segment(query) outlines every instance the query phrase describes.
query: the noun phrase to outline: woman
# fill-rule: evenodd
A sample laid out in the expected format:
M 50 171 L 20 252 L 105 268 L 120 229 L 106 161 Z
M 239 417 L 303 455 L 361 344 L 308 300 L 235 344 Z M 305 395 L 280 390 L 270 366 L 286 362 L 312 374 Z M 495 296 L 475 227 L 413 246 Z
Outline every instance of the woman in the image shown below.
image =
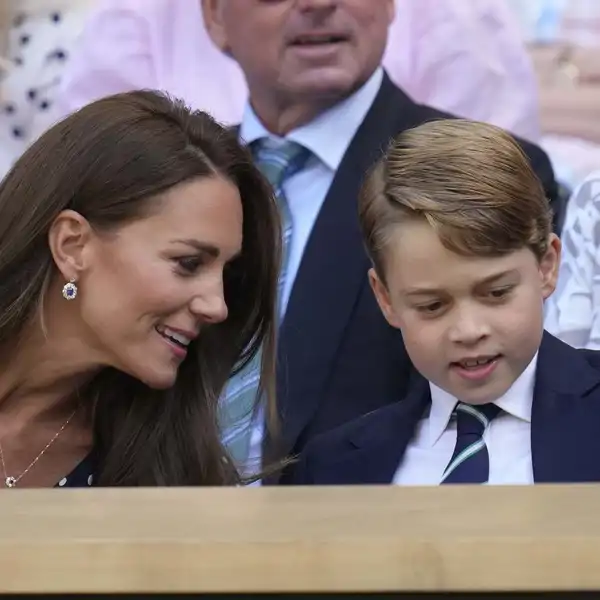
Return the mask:
M 270 416 L 275 414 L 273 403 L 275 302 L 280 251 L 278 211 L 269 187 L 234 136 L 207 116 L 152 92 L 136 92 L 110 97 L 92 104 L 51 128 L 21 157 L 0 187 L 0 335 L 4 365 L 0 375 L 0 483 L 10 487 L 70 486 L 213 485 L 236 484 L 240 479 L 220 440 L 217 418 L 218 398 L 233 369 L 240 369 L 262 349 L 262 373 Z

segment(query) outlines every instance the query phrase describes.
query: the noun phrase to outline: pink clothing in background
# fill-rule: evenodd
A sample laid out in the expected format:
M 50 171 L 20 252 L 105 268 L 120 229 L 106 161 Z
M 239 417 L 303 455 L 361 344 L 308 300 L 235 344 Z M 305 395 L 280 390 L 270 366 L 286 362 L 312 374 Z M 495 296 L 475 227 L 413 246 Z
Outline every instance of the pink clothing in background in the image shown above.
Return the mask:
M 539 136 L 536 83 L 533 70 L 520 37 L 518 25 L 503 0 L 397 0 L 397 17 L 391 28 L 384 65 L 393 80 L 416 100 L 459 115 L 494 123 L 535 142 Z M 244 79 L 237 65 L 213 46 L 204 28 L 199 0 L 102 0 L 90 19 L 64 78 L 60 101 L 63 115 L 102 96 L 138 88 L 157 88 L 182 98 L 195 108 L 208 111 L 225 124 L 240 121 L 247 94 Z

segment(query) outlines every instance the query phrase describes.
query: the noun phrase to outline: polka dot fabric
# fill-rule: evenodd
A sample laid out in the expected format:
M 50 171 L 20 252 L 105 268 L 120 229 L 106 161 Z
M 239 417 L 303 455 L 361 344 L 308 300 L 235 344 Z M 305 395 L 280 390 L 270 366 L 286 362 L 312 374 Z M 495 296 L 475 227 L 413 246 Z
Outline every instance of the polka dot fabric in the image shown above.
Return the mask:
M 59 481 L 55 487 L 60 488 L 73 488 L 92 487 L 94 484 L 94 464 L 92 459 L 89 456 L 76 466 L 74 470 Z
M 14 15 L 9 33 L 7 60 L 9 65 L 0 82 L 0 177 L 4 176 L 14 162 L 39 135 L 56 120 L 53 108 L 63 73 L 68 64 L 71 51 L 81 31 L 89 10 L 89 2 L 79 0 L 80 4 L 73 3 L 73 8 L 64 8 L 68 3 L 62 2 L 53 7 L 51 2 L 44 3 L 47 8 L 34 11 L 20 11 Z

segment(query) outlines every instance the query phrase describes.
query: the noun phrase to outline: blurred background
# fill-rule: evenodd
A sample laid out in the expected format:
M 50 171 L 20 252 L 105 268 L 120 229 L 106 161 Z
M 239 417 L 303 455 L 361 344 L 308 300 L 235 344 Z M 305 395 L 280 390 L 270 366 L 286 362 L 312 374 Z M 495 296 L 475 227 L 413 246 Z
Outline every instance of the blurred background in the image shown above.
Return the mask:
M 386 64 L 396 82 L 417 99 L 461 115 L 493 121 L 541 144 L 550 155 L 559 180 L 569 189 L 573 189 L 600 165 L 600 0 L 397 0 L 396 36 L 391 33 Z M 122 65 L 136 53 L 135 35 L 145 35 L 143 28 L 170 28 L 184 10 L 190 20 L 198 19 L 197 27 L 189 29 L 189 39 L 172 36 L 172 44 L 185 46 L 190 62 L 197 64 L 198 87 L 205 91 L 183 99 L 211 112 L 220 120 L 234 122 L 240 117 L 245 97 L 244 82 L 235 64 L 213 47 L 207 37 L 202 37 L 200 0 L 10 0 L 0 0 L 0 173 L 4 174 L 13 162 L 35 138 L 60 116 L 103 93 L 103 76 L 106 94 L 136 87 L 164 87 L 178 95 L 186 95 L 185 87 L 178 84 L 178 78 L 189 78 L 189 73 L 172 72 L 165 80 L 155 74 L 128 76 Z M 475 68 L 486 69 L 505 79 L 503 93 L 483 94 L 476 91 Z M 87 97 L 82 78 L 88 68 L 99 87 Z M 514 111 L 526 101 L 533 109 L 514 118 L 496 116 L 509 114 L 514 101 Z M 153 64 L 168 64 L 168 57 L 153 56 Z M 156 53 L 177 52 L 161 46 Z M 103 39 L 101 20 L 109 34 Z M 412 52 L 410 61 L 404 60 L 408 51 Z M 466 101 L 476 108 L 466 110 Z M 173 10 L 173 19 L 164 19 Z

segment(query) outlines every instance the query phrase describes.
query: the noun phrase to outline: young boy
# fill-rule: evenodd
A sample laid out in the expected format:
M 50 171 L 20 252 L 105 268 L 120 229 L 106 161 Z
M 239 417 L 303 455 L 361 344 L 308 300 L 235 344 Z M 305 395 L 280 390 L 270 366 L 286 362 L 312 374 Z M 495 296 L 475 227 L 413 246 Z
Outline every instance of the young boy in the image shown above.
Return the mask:
M 577 482 L 600 481 L 600 353 L 571 348 L 543 331 L 543 305 L 556 287 L 561 242 L 551 231 L 551 215 L 543 190 L 527 159 L 511 137 L 495 126 L 460 120 L 430 122 L 400 135 L 366 181 L 360 199 L 360 222 L 373 266 L 368 277 L 380 307 L 389 323 L 400 330 L 416 371 L 407 397 L 314 439 L 302 454 L 286 484 L 366 484 L 433 485 L 451 483 L 528 484 L 540 482 Z

